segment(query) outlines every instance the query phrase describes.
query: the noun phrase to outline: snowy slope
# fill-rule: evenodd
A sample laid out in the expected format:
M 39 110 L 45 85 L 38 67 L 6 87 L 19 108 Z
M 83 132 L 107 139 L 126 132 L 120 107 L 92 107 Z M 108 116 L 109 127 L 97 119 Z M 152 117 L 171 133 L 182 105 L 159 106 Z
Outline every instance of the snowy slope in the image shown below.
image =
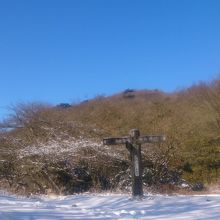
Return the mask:
M 220 195 L 196 196 L 163 196 L 159 195 L 155 196 L 147 196 L 141 201 L 131 201 L 128 195 L 106 195 L 96 194 L 92 195 L 90 194 L 56 197 L 24 198 L 0 194 L 0 220 L 30 220 L 34 219 L 41 220 L 88 219 L 146 219 L 157 220 L 161 219 L 178 220 L 194 219 L 203 220 L 220 220 Z

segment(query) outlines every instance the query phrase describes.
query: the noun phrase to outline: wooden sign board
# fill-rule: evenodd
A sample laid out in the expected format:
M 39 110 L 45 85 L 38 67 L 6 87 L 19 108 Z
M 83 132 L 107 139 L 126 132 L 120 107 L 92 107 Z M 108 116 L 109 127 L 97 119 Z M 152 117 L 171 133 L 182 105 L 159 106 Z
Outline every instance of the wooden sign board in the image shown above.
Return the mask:
M 161 142 L 166 140 L 165 136 L 163 135 L 150 135 L 146 136 L 142 136 L 138 138 L 138 141 L 141 143 L 156 143 Z M 125 143 L 130 142 L 131 138 L 129 137 L 122 137 L 120 138 L 104 138 L 103 140 L 103 144 L 106 145 L 114 145 L 127 144 Z

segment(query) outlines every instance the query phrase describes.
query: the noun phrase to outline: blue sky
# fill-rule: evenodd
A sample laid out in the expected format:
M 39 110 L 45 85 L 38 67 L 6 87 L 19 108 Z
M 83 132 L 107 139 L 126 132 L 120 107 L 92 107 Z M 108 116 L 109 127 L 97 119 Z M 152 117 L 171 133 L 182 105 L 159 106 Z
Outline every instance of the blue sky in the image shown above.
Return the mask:
M 216 0 L 100 0 L 13 0 L 0 0 L 0 118 L 6 115 L 8 106 L 21 102 L 41 101 L 56 104 L 62 102 L 75 102 L 102 94 L 109 95 L 129 88 L 140 89 L 160 89 L 168 92 L 187 87 L 201 80 L 207 81 L 212 79 L 220 73 L 220 1 Z

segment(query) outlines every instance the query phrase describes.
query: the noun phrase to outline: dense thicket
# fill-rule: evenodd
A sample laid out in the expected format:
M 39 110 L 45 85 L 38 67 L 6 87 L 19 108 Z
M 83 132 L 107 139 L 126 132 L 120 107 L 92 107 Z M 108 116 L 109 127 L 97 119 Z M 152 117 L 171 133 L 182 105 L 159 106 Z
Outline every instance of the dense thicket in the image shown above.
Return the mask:
M 50 190 L 57 192 L 65 192 L 70 193 L 93 188 L 108 189 L 129 186 L 129 161 L 128 154 L 123 146 L 107 148 L 100 144 L 103 137 L 114 136 L 126 136 L 131 128 L 137 128 L 144 134 L 165 134 L 167 138 L 166 142 L 157 145 L 149 144 L 143 146 L 144 181 L 146 185 L 174 184 L 183 178 L 192 184 L 200 182 L 204 184 L 217 183 L 220 175 L 220 80 L 218 79 L 210 83 L 200 83 L 189 88 L 169 94 L 157 90 L 151 91 L 147 90 L 137 91 L 128 89 L 121 93 L 108 97 L 99 96 L 94 99 L 71 105 L 65 104 L 54 106 L 36 103 L 26 104 L 20 104 L 12 108 L 12 114 L 1 123 L 0 150 L 0 174 L 2 187 L 9 187 L 19 191 L 23 189 L 30 192 L 46 192 Z M 71 148 L 63 153 L 54 152 L 41 154 L 26 153 L 21 156 L 25 149 L 48 147 L 55 144 L 61 146 L 61 150 L 67 146 L 78 149 L 71 152 Z M 81 147 L 77 148 L 83 140 L 89 140 Z

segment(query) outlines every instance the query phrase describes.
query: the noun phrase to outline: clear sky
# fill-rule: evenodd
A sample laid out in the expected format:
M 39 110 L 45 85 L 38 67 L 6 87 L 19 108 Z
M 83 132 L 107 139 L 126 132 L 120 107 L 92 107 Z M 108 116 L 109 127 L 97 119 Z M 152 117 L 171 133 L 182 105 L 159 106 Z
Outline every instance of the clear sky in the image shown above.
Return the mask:
M 159 89 L 169 92 L 179 88 L 183 88 L 202 80 L 210 80 L 220 73 L 220 0 L 214 0 L 18 0 L 0 0 L 0 118 L 6 115 L 8 106 L 21 102 L 41 101 L 55 104 L 63 102 L 75 102 L 93 97 L 97 95 L 109 95 L 129 88 L 138 89 Z

